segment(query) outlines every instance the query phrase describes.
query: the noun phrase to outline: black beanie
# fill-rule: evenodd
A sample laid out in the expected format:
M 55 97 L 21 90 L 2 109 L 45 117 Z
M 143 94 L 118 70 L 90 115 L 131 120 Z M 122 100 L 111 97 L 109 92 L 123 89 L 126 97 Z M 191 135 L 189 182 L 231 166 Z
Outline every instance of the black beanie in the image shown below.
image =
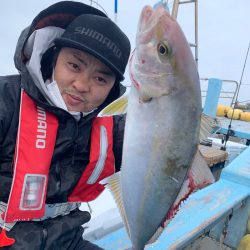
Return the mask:
M 55 45 L 59 47 L 68 47 L 77 49 L 85 51 L 91 54 L 97 58 L 110 68 L 116 75 L 119 81 L 124 79 L 123 73 L 124 74 L 130 53 L 130 43 L 128 38 L 112 20 L 106 17 L 89 14 L 83 14 L 74 19 L 67 27 L 65 31 L 62 36 L 54 41 Z

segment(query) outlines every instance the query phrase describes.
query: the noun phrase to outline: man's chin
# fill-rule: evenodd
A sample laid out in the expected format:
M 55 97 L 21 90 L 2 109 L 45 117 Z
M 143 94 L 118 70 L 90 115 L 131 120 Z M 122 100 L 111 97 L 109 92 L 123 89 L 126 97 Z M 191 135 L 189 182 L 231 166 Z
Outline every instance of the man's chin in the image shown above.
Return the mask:
M 68 107 L 68 111 L 71 112 L 80 112 L 84 114 L 87 114 L 92 112 L 97 108 L 92 109 L 88 109 L 84 108 L 86 109 L 81 108 L 83 109 L 79 108 L 78 109 L 76 108 Z

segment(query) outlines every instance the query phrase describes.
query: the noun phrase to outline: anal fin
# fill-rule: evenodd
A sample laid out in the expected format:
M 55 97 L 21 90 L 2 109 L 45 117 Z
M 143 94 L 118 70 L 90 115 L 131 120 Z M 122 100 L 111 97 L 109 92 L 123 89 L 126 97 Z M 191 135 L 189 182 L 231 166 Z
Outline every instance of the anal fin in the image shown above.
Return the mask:
M 121 173 L 119 171 L 111 176 L 106 178 L 100 182 L 100 183 L 105 185 L 110 191 L 116 203 L 118 208 L 124 224 L 127 231 L 129 238 L 130 236 L 130 235 L 127 218 L 126 215 L 124 208 L 121 191 L 120 178 Z

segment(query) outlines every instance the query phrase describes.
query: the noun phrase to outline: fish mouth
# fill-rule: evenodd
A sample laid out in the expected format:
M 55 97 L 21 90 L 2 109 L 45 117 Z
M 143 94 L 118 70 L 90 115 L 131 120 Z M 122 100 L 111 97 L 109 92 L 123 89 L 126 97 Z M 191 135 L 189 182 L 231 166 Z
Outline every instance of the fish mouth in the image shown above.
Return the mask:
M 141 88 L 141 84 L 134 78 L 133 74 L 130 74 L 131 80 L 132 78 L 132 83 L 137 90 L 139 91 Z
M 150 71 L 150 69 L 145 69 L 142 65 L 140 68 L 140 66 L 135 69 L 133 66 L 134 64 L 139 65 L 139 62 L 137 62 L 138 60 L 135 55 L 136 51 L 136 48 L 132 53 L 129 62 L 129 72 L 132 83 L 136 88 L 138 90 L 140 89 L 143 84 L 139 83 L 142 82 L 142 79 L 146 79 L 148 81 L 149 78 L 151 82 L 161 81 L 164 77 L 166 78 L 165 81 L 169 81 L 166 79 L 170 77 L 174 78 L 176 76 L 175 75 L 172 71 L 168 72 L 163 72 L 159 73 L 159 72 Z M 136 63 L 135 61 L 136 59 Z
M 143 80 L 137 80 L 140 79 L 146 79 L 148 82 L 150 79 L 150 82 L 156 82 L 156 81 L 160 82 L 160 80 L 164 77 L 174 77 L 174 75 L 175 74 L 166 72 L 167 73 L 160 73 L 162 74 L 151 72 L 149 75 L 146 71 L 145 73 L 140 71 L 136 73 L 137 77 L 135 77 L 135 74 L 130 71 L 130 77 L 132 81 L 132 82 L 137 89 L 140 89 L 144 84 L 139 83 Z
M 132 63 L 134 59 L 135 49 L 134 50 L 131 55 L 129 62 L 129 67 L 130 71 L 129 69 L 130 79 L 132 80 L 132 84 L 134 85 L 137 90 L 139 90 L 141 86 L 141 84 L 135 79 L 132 68 L 133 63 Z
M 138 78 L 146 79 L 150 79 L 150 81 L 158 81 L 163 78 L 172 77 L 175 75 L 173 72 L 161 72 L 163 73 L 155 72 L 151 71 L 151 72 L 144 70 L 145 71 L 139 70 L 138 70 L 137 74 Z
M 163 6 L 159 6 L 155 9 L 154 9 L 150 6 L 148 5 L 144 7 L 141 14 L 138 28 L 137 32 L 138 36 L 142 37 L 146 44 L 149 38 L 150 40 L 151 34 L 159 22 L 160 19 L 167 14 L 166 11 Z

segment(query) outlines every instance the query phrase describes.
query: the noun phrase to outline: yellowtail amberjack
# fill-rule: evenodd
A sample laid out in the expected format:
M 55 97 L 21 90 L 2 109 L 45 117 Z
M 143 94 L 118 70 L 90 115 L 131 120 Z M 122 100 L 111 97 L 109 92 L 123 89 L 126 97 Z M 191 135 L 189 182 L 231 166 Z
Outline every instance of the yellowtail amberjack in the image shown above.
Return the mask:
M 209 168 L 199 152 L 198 147 L 200 137 L 202 112 L 200 83 L 196 65 L 188 43 L 178 23 L 160 6 L 154 9 L 147 5 L 141 12 L 136 39 L 136 47 L 130 59 L 130 75 L 132 82 L 131 90 L 128 95 L 128 101 L 123 150 L 123 155 L 121 173 L 113 176 L 108 180 L 110 188 L 113 192 L 119 207 L 129 236 L 132 242 L 132 248 L 136 250 L 142 250 L 147 243 L 154 241 L 177 211 L 182 201 L 187 198 L 190 193 L 197 189 L 205 186 L 214 180 Z M 120 106 L 124 106 L 124 96 L 111 105 L 111 109 Z M 103 113 L 109 112 L 109 106 Z

